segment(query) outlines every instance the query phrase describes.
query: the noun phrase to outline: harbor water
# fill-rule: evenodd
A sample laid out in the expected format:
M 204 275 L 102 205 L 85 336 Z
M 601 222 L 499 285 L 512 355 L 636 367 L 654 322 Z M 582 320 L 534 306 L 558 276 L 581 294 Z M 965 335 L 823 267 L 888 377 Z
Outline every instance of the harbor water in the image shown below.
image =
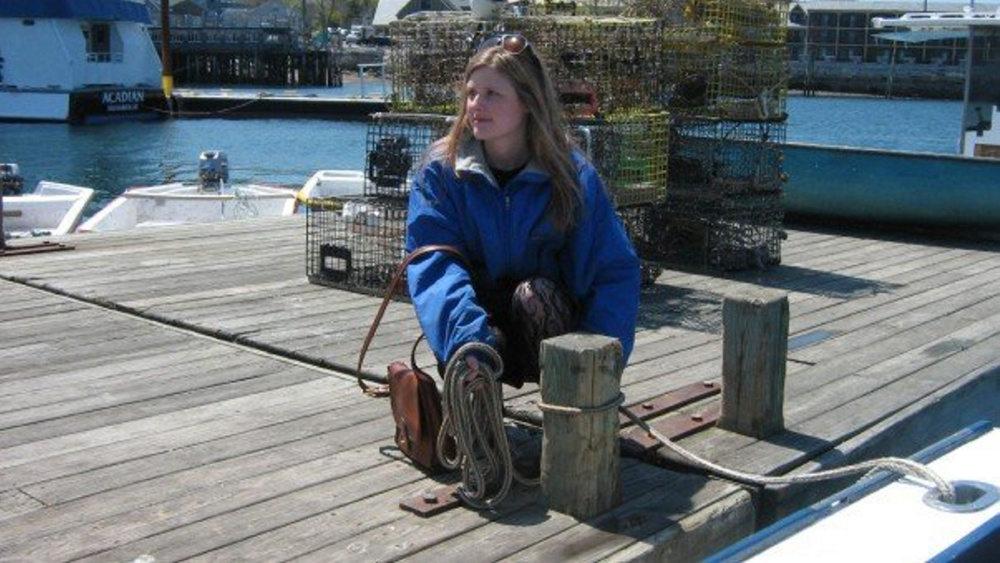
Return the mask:
M 363 169 L 367 127 L 364 122 L 305 119 L 237 119 L 201 118 L 146 121 L 128 121 L 74 126 L 66 124 L 0 123 L 0 162 L 18 162 L 28 187 L 43 179 L 91 187 L 97 192 L 85 215 L 90 216 L 128 187 L 196 179 L 198 154 L 205 150 L 223 150 L 229 156 L 231 181 L 300 187 L 316 169 Z M 788 141 L 818 144 L 861 147 L 956 155 L 962 104 L 957 101 L 893 100 L 855 97 L 791 97 L 788 101 Z M 315 95 L 345 94 L 345 89 L 316 90 Z M 360 94 L 358 85 L 352 85 L 350 94 Z M 377 91 L 378 84 L 368 84 L 369 92 Z

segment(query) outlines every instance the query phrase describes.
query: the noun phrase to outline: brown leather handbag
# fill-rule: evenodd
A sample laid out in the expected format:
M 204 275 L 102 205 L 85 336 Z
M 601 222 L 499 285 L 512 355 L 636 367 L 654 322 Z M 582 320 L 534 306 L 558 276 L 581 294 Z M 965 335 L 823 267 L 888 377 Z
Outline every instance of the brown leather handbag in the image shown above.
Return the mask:
M 457 248 L 446 245 L 428 245 L 417 249 L 405 257 L 395 272 L 360 351 L 356 374 L 360 386 L 365 393 L 371 396 L 389 396 L 392 414 L 396 425 L 395 441 L 401 452 L 422 468 L 435 472 L 444 469 L 437 456 L 437 439 L 442 423 L 442 400 L 434 379 L 416 366 L 415 352 L 422 336 L 415 342 L 411 351 L 410 366 L 403 361 L 395 361 L 388 366 L 388 386 L 375 386 L 366 384 L 361 377 L 364 359 L 387 307 L 405 273 L 407 266 L 416 258 L 435 252 L 444 252 L 455 256 L 471 271 L 468 261 Z

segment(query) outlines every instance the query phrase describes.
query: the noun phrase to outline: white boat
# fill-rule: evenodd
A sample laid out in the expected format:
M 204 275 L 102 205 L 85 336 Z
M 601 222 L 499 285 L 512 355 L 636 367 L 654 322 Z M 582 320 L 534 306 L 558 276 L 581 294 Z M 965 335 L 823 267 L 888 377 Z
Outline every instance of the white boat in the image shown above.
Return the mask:
M 0 1 L 0 120 L 82 121 L 96 116 L 151 115 L 165 106 L 160 84 L 161 64 L 147 29 L 150 20 L 147 7 L 142 0 L 47 0 L 43 1 Z
M 945 502 L 938 491 L 928 484 L 886 473 L 863 480 L 843 491 L 786 517 L 708 559 L 712 563 L 743 561 L 980 561 L 995 560 L 1000 549 L 1000 432 L 985 421 L 971 426 L 914 455 L 912 459 L 925 464 L 956 488 L 954 502 Z
M 288 216 L 295 213 L 297 189 L 251 184 L 228 184 L 228 162 L 224 153 L 217 151 L 206 151 L 200 156 L 198 184 L 174 183 L 129 189 L 79 227 L 78 232 L 87 233 L 128 230 L 142 227 L 213 222 L 265 217 Z
M 310 199 L 335 198 L 352 198 L 364 195 L 365 177 L 363 172 L 352 170 L 319 170 L 308 179 L 299 194 L 299 200 L 306 201 Z
M 20 188 L 2 190 L 11 195 L 3 195 L 3 233 L 6 237 L 15 238 L 30 236 L 57 236 L 72 233 L 76 228 L 87 205 L 94 195 L 94 190 L 84 187 L 47 181 L 40 181 L 32 192 L 19 194 Z M 15 177 L 19 178 L 16 165 L 0 164 L 0 177 L 5 180 Z M 8 182 L 0 181 L 6 189 Z

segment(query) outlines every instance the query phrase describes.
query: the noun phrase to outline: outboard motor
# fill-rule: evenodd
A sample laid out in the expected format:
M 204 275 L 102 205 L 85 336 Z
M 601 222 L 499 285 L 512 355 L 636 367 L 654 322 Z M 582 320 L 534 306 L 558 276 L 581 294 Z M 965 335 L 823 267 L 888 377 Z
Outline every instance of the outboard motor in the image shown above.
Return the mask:
M 21 176 L 19 166 L 12 163 L 0 163 L 0 195 L 9 196 L 16 196 L 21 194 L 23 190 L 23 177 Z
M 226 154 L 220 151 L 203 151 L 199 158 L 199 173 L 200 189 L 203 191 L 219 191 L 229 180 L 229 175 L 228 160 Z

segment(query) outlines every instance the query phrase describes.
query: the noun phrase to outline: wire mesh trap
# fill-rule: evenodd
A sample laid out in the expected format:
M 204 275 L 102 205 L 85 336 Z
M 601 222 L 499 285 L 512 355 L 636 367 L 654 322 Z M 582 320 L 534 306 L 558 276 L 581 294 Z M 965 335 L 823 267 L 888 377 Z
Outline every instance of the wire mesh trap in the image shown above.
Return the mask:
M 608 190 L 616 207 L 627 207 L 661 202 L 665 196 L 667 188 L 670 134 L 670 115 L 664 112 L 657 113 L 614 115 L 604 119 L 578 119 L 573 121 L 573 133 L 577 141 L 594 165 Z
M 717 34 L 695 28 L 668 28 L 663 31 L 663 74 L 665 84 L 662 91 L 663 104 L 673 113 L 702 117 L 712 117 L 736 120 L 771 120 L 781 118 L 785 115 L 789 75 L 785 46 L 742 45 L 721 42 Z
M 373 115 L 367 131 L 365 175 L 365 196 L 406 198 L 414 175 L 418 170 L 431 143 L 445 135 L 451 125 L 452 119 L 446 116 L 426 114 L 377 113 Z
M 619 112 L 650 111 L 660 109 L 664 85 L 662 68 L 661 24 L 655 19 L 562 17 L 531 17 L 503 20 L 504 31 L 522 33 L 530 42 L 535 52 L 545 63 L 560 95 L 570 106 L 571 113 L 608 114 Z
M 780 263 L 780 246 L 784 236 L 781 197 L 780 193 L 752 196 L 735 196 L 689 197 L 679 198 L 669 194 L 664 203 L 653 209 L 653 220 L 659 227 L 649 244 L 650 250 L 657 259 L 667 262 L 723 270 L 737 270 L 763 267 Z
M 406 202 L 395 198 L 364 197 L 353 199 L 324 198 L 307 200 L 306 205 L 307 214 L 306 241 L 307 274 L 310 282 L 362 293 L 382 295 L 405 254 Z M 398 298 L 406 298 L 405 284 L 400 285 Z
M 783 158 L 781 147 L 785 140 L 785 122 L 740 122 L 709 120 L 679 120 L 674 127 L 674 141 L 670 148 L 670 187 L 676 200 L 684 194 L 713 192 L 723 194 L 780 193 L 785 177 L 782 166 Z
M 393 112 L 457 114 L 457 87 L 467 62 L 479 44 L 492 33 L 495 24 L 466 18 L 447 17 L 430 19 L 400 20 L 389 25 L 392 46 L 387 54 L 391 85 L 390 106 Z

